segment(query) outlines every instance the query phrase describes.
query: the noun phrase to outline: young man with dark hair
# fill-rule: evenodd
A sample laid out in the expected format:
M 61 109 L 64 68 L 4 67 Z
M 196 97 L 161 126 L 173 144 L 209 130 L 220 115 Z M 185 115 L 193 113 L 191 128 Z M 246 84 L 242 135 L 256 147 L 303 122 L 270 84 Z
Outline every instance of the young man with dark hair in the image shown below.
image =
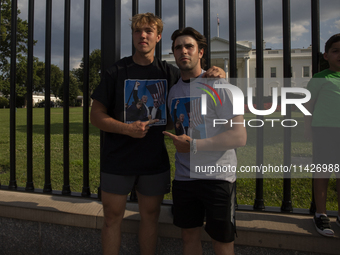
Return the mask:
M 212 239 L 213 247 L 216 254 L 234 254 L 235 217 L 235 187 L 236 173 L 232 171 L 225 173 L 212 174 L 204 172 L 196 172 L 197 168 L 217 167 L 231 169 L 236 168 L 237 160 L 234 148 L 246 145 L 246 130 L 243 124 L 243 116 L 234 116 L 232 102 L 227 90 L 215 88 L 221 99 L 221 104 L 214 105 L 213 99 L 208 98 L 206 103 L 207 107 L 207 112 L 205 116 L 201 116 L 201 105 L 202 95 L 202 90 L 195 87 L 206 83 L 213 88 L 217 84 L 226 84 L 225 80 L 210 80 L 202 79 L 203 74 L 202 63 L 206 47 L 206 38 L 190 26 L 181 30 L 175 31 L 172 36 L 173 43 L 172 47 L 176 63 L 181 72 L 181 78 L 170 90 L 168 100 L 168 106 L 172 115 L 185 113 L 190 117 L 189 122 L 188 135 L 184 134 L 176 136 L 168 132 L 162 132 L 173 139 L 173 143 L 176 147 L 176 171 L 173 183 L 173 202 L 174 224 L 182 229 L 183 249 L 185 255 L 194 254 L 202 254 L 201 237 L 201 228 L 204 223 L 204 217 L 206 217 L 205 230 Z M 225 119 L 238 124 L 234 125 L 226 124 L 213 127 L 213 119 Z M 196 135 L 199 129 L 200 135 Z
M 141 218 L 139 232 L 140 254 L 154 254 L 157 241 L 157 232 L 160 207 L 164 194 L 168 193 L 170 188 L 170 164 L 162 133 L 167 123 L 166 99 L 168 90 L 179 78 L 179 73 L 178 69 L 154 57 L 156 44 L 161 40 L 161 34 L 163 30 L 163 24 L 161 19 L 151 13 L 136 14 L 132 19 L 131 27 L 134 46 L 137 52 L 132 56 L 123 58 L 117 62 L 103 74 L 101 82 L 92 95 L 93 101 L 91 113 L 91 123 L 95 126 L 104 131 L 104 138 L 101 161 L 101 192 L 104 214 L 104 224 L 102 230 L 102 245 L 104 254 L 119 254 L 121 235 L 120 229 L 125 210 L 127 196 L 135 184 L 138 198 L 139 210 Z M 160 119 L 143 121 L 139 120 L 132 121 L 127 118 L 127 109 L 137 104 L 140 97 L 145 105 L 147 101 L 144 96 L 148 96 L 161 102 L 160 106 L 163 110 Z M 214 68 L 209 74 L 216 76 L 225 76 L 224 70 Z
M 336 222 L 340 228 L 340 174 L 339 170 L 340 164 L 340 70 L 340 34 L 335 34 L 326 42 L 325 47 L 324 59 L 329 62 L 329 68 L 315 74 L 306 87 L 311 93 L 311 100 L 305 106 L 312 116 L 305 116 L 305 137 L 309 140 L 313 141 L 313 162 L 319 170 L 322 166 L 322 171 L 316 171 L 314 175 L 314 195 L 316 207 L 316 212 L 313 220 L 317 231 L 322 235 L 330 237 L 334 236 L 334 231 L 331 229 L 330 220 L 327 216 L 326 209 L 327 188 L 330 177 L 333 171 L 336 176 L 336 184 L 338 195 L 338 214 Z

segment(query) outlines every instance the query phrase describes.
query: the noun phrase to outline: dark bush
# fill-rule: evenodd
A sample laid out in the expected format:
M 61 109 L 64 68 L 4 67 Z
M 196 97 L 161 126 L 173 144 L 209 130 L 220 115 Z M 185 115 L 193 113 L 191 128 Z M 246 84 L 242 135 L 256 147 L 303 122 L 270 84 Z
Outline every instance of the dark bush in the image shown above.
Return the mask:
M 8 99 L 4 97 L 0 97 L 0 108 L 8 108 L 9 106 L 9 100 Z

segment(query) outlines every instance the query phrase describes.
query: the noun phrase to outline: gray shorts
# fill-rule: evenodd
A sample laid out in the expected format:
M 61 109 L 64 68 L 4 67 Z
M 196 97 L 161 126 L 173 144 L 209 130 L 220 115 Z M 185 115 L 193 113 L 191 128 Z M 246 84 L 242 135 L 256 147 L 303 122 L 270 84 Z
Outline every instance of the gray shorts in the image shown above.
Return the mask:
M 106 192 L 115 194 L 126 195 L 130 193 L 134 185 L 136 184 L 136 190 L 143 195 L 150 196 L 154 196 L 163 195 L 170 192 L 170 170 L 162 173 L 151 175 L 131 175 L 127 176 L 110 174 L 101 172 L 101 189 Z

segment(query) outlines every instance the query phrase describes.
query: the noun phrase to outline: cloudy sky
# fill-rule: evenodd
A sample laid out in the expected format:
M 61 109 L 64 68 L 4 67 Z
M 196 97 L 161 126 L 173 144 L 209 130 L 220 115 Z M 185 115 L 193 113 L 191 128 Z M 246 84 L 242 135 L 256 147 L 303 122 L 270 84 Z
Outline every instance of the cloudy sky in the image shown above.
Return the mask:
M 311 0 L 291 0 L 291 24 L 292 48 L 307 48 L 311 43 Z M 264 28 L 264 38 L 267 47 L 275 49 L 282 49 L 282 0 L 263 0 Z M 83 26 L 84 0 L 71 0 L 71 67 L 78 67 L 83 54 Z M 340 0 L 320 0 L 320 28 L 321 32 L 320 45 L 322 52 L 325 43 L 330 36 L 340 32 Z M 255 49 L 255 0 L 236 0 L 237 40 L 245 40 L 252 41 Z M 52 63 L 63 69 L 63 41 L 64 19 L 64 0 L 53 0 L 52 5 Z M 162 40 L 162 47 L 163 53 L 168 53 L 172 50 L 170 37 L 173 31 L 178 28 L 178 1 L 162 0 L 162 18 L 164 22 L 164 28 Z M 34 39 L 38 41 L 34 49 L 34 55 L 44 62 L 45 42 L 45 22 L 46 0 L 35 0 L 35 16 Z M 228 0 L 211 0 L 211 37 L 217 36 L 217 13 L 220 21 L 219 37 L 227 40 L 229 36 L 228 25 Z M 122 8 L 121 12 L 122 22 L 122 38 L 121 57 L 131 55 L 131 38 L 130 21 L 132 10 L 132 0 L 122 0 Z M 100 48 L 100 42 L 101 0 L 91 0 L 90 35 L 90 51 Z M 203 0 L 186 0 L 186 26 L 192 26 L 203 34 Z M 139 0 L 139 12 L 154 12 L 155 6 L 155 0 Z M 18 0 L 18 7 L 21 11 L 20 17 L 27 20 L 28 0 Z

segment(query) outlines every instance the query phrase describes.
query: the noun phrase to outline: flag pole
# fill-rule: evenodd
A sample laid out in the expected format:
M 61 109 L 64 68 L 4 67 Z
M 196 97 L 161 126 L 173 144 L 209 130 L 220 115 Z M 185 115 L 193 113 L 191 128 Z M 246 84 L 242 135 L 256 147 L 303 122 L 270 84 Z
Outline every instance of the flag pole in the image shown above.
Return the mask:
M 217 37 L 219 37 L 219 18 L 217 13 Z

